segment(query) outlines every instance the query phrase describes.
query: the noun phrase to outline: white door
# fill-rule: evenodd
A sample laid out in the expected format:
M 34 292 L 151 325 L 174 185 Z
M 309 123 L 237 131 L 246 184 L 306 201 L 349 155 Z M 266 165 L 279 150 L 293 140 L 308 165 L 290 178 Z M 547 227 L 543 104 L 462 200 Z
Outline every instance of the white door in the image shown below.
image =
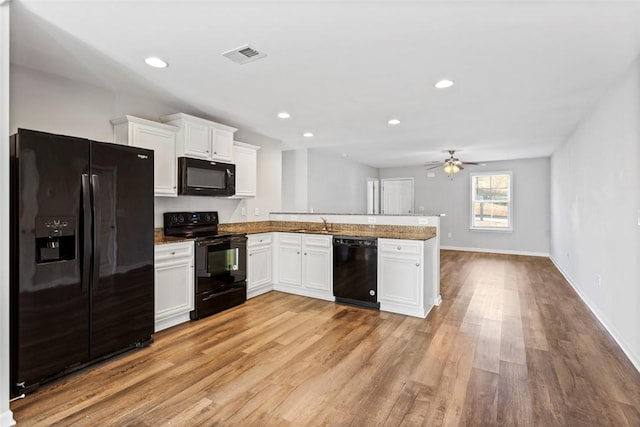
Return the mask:
M 382 204 L 382 214 L 410 214 L 414 213 L 413 205 L 414 201 L 413 178 L 399 178 L 395 179 L 382 179 L 381 182 Z

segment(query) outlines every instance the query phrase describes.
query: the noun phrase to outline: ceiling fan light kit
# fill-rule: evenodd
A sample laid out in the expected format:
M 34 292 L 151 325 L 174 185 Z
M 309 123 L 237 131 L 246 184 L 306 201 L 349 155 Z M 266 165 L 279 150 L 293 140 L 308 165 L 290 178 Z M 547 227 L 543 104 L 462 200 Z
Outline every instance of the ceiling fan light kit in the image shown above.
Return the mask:
M 443 166 L 443 171 L 449 176 L 450 176 L 459 172 L 465 168 L 461 165 L 479 165 L 479 163 L 473 162 L 463 162 L 458 159 L 454 157 L 455 150 L 448 150 L 450 157 L 444 160 L 444 162 L 431 162 L 426 164 L 426 166 L 431 166 L 426 169 L 428 170 Z

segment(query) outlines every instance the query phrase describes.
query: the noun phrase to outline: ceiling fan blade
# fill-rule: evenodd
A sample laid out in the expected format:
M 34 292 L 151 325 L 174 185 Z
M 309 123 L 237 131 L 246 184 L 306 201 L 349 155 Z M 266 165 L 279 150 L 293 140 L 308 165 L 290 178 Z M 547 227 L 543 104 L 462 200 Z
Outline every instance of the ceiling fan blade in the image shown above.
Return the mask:
M 439 168 L 443 165 L 440 163 L 427 167 L 426 171 L 427 170 L 430 170 L 438 168 Z
M 461 164 L 468 165 L 481 165 L 481 163 L 475 162 L 461 162 Z
M 432 161 L 428 162 L 425 162 L 424 165 L 427 166 L 439 164 L 443 164 L 442 163 L 441 161 Z

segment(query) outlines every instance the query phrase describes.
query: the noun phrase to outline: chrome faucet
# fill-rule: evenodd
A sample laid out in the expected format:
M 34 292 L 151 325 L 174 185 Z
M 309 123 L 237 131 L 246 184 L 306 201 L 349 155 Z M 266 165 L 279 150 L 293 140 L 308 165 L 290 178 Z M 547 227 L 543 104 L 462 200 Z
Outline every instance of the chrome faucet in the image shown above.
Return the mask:
M 331 224 L 328 224 L 326 219 L 322 217 L 319 218 L 323 221 L 323 230 L 321 231 L 331 231 Z

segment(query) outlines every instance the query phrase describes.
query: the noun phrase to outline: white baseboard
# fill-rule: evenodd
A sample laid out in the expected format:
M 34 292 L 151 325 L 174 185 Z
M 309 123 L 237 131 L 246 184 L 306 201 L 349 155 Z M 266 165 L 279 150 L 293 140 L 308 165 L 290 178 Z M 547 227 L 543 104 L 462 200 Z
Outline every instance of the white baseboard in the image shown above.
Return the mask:
M 604 316 L 590 300 L 580 290 L 569 276 L 560 266 L 551 255 L 550 259 L 556 268 L 575 291 L 584 303 L 594 315 L 601 324 L 606 329 L 639 373 L 640 371 L 640 357 L 632 352 L 615 328 L 614 328 L 607 323 Z
M 4 411 L 6 412 L 0 413 L 0 427 L 7 427 L 16 425 L 16 423 L 14 419 L 13 420 L 13 415 L 11 411 L 9 410 Z
M 474 252 L 493 253 L 500 254 L 519 255 L 530 256 L 545 257 L 549 257 L 549 253 L 545 252 L 522 251 L 506 250 L 499 249 L 477 248 L 462 247 L 448 246 L 441 246 L 440 249 L 447 250 L 463 251 Z

